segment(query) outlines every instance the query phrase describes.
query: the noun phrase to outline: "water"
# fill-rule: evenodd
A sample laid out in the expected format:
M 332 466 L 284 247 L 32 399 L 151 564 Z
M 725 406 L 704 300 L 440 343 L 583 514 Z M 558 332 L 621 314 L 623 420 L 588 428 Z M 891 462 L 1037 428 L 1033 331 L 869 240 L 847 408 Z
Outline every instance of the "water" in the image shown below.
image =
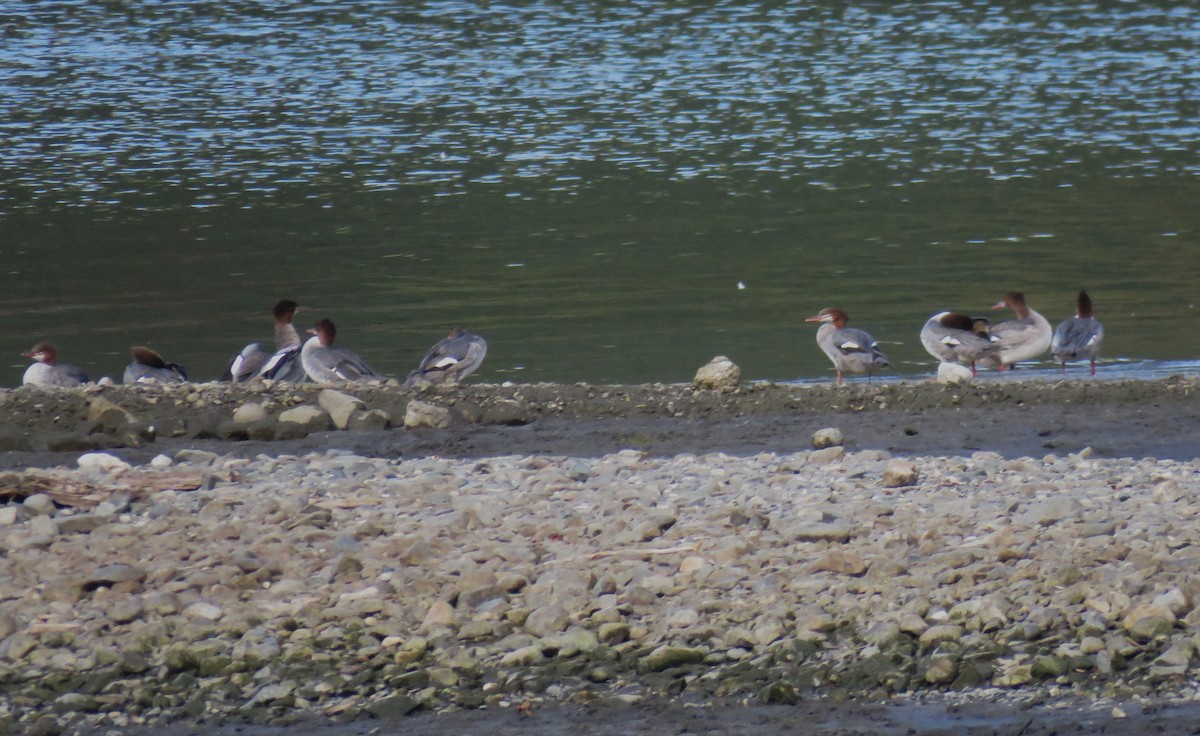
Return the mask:
M 803 318 L 835 305 L 882 342 L 900 376 L 928 374 L 934 365 L 916 340 L 922 322 L 943 308 L 982 313 L 1008 289 L 1018 289 L 1053 322 L 1071 314 L 1077 289 L 1087 288 L 1107 329 L 1105 372 L 1194 371 L 1200 186 L 1200 8 L 1191 3 L 896 3 L 849 7 L 842 3 L 310 2 L 43 1 L 35 4 L 0 2 L 0 308 L 5 386 L 19 382 L 22 351 L 43 337 L 96 375 L 120 373 L 130 344 L 149 343 L 201 379 L 214 377 L 243 343 L 271 338 L 269 308 L 278 298 L 293 298 L 339 324 L 339 339 L 385 373 L 404 374 L 456 323 L 485 334 L 491 347 L 481 380 L 682 381 L 716 353 L 733 357 L 750 379 L 827 380 L 832 372 Z

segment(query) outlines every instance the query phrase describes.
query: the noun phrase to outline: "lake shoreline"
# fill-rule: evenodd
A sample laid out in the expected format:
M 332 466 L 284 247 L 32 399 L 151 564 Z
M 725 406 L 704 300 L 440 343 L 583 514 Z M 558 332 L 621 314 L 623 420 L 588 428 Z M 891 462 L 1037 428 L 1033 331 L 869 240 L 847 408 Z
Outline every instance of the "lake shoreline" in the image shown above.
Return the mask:
M 103 449 L 136 464 L 186 448 L 244 455 L 317 452 L 330 446 L 379 457 L 484 457 L 495 453 L 585 455 L 634 449 L 656 455 L 721 451 L 734 454 L 805 449 L 811 433 L 826 426 L 842 428 L 848 449 L 880 449 L 897 455 L 926 454 L 961 455 L 984 449 L 1009 457 L 1071 452 L 1089 447 L 1101 457 L 1154 457 L 1183 460 L 1193 457 L 1200 397 L 1200 380 L 1193 375 L 1149 380 L 981 380 L 965 385 L 945 385 L 929 380 L 835 386 L 827 384 L 751 383 L 726 391 L 696 389 L 687 384 L 590 385 L 586 384 L 490 384 L 402 389 L 393 381 L 351 385 L 335 391 L 355 398 L 353 431 L 341 431 L 320 404 L 325 388 L 310 384 L 188 384 L 157 386 L 89 386 L 79 389 L 14 389 L 0 392 L 6 419 L 0 427 L 0 467 L 45 466 L 69 461 L 80 452 Z M 403 429 L 411 400 L 445 410 L 444 426 Z M 310 405 L 324 413 L 305 424 L 278 421 L 284 411 Z M 246 404 L 262 410 L 238 417 L 235 412 Z
M 0 576 L 0 719 L 11 728 L 158 733 L 438 733 L 617 733 L 658 729 L 790 733 L 799 719 L 826 733 L 1090 733 L 1138 733 L 1195 719 L 1192 641 L 1200 616 L 1188 554 L 1200 538 L 1184 520 L 1195 514 L 1197 380 L 1174 378 L 1152 382 L 1039 382 L 828 387 L 762 384 L 719 393 L 683 386 L 475 385 L 410 392 L 383 384 L 342 387 L 363 403 L 335 422 L 367 424 L 353 431 L 280 429 L 283 410 L 336 405 L 319 387 L 196 385 L 5 392 L 7 441 L 28 447 L 6 453 L 0 538 L 9 565 Z M 448 428 L 380 429 L 369 422 L 404 420 L 413 401 L 447 411 Z M 50 450 L 50 444 L 84 440 L 89 447 Z

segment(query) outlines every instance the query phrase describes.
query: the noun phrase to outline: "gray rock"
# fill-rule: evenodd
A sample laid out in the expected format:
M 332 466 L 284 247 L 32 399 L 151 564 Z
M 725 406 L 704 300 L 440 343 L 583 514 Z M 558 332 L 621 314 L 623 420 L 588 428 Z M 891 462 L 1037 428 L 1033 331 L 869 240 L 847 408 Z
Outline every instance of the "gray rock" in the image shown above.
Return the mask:
M 367 410 L 363 401 L 355 397 L 333 389 L 323 389 L 318 397 L 318 403 L 329 415 L 337 429 L 345 430 L 349 425 L 350 419 L 354 413 Z
M 846 454 L 844 447 L 840 446 L 833 446 L 822 449 L 812 451 L 808 457 L 808 463 L 815 465 L 828 465 L 841 462 Z
M 556 604 L 552 604 L 538 608 L 531 612 L 525 622 L 524 629 L 537 636 L 544 637 L 564 631 L 570 623 L 570 618 L 566 610 Z
M 218 460 L 219 456 L 215 453 L 209 451 L 193 449 L 182 449 L 175 453 L 174 459 L 176 462 L 204 466 L 209 466 Z
M 59 531 L 64 534 L 89 533 L 111 521 L 111 515 L 103 515 L 93 513 L 58 517 L 57 522 Z
M 256 441 L 265 442 L 274 440 L 277 433 L 277 422 L 269 417 L 264 419 L 250 423 L 245 425 L 246 435 L 249 440 Z
M 56 513 L 57 508 L 50 496 L 44 494 L 38 493 L 29 496 L 25 498 L 22 505 L 30 514 L 52 516 Z
M 658 672 L 675 667 L 703 662 L 707 653 L 703 649 L 670 645 L 662 645 L 657 648 L 641 659 L 639 663 L 639 670 L 643 672 Z
M 45 544 L 60 533 L 59 525 L 54 519 L 48 516 L 34 516 L 28 523 L 29 530 L 32 536 L 41 540 L 40 543 Z
M 309 432 L 307 425 L 301 423 L 288 421 L 280 421 L 275 423 L 273 441 L 287 441 L 301 439 L 308 436 Z
M 382 410 L 376 409 L 352 414 L 348 424 L 348 429 L 354 431 L 379 431 L 387 429 L 391 426 L 391 418 L 389 414 Z
M 518 667 L 528 667 L 542 662 L 546 659 L 542 652 L 542 647 L 534 645 L 530 645 L 516 649 L 507 653 L 500 659 L 500 666 L 509 668 Z
M 818 450 L 830 447 L 841 447 L 844 443 L 844 439 L 842 431 L 837 428 L 825 428 L 817 431 L 812 435 L 811 442 L 813 448 Z
M 1134 608 L 1122 620 L 1122 627 L 1136 640 L 1145 641 L 1161 636 L 1169 635 L 1174 629 L 1177 619 L 1173 612 L 1165 605 L 1148 604 Z
M 802 542 L 848 542 L 857 532 L 856 528 L 846 524 L 828 523 L 813 523 L 799 526 L 792 530 L 792 536 L 795 541 Z
M 135 416 L 114 403 L 101 397 L 95 397 L 89 401 L 86 419 L 89 423 L 99 423 L 107 432 L 138 421 Z
M 118 563 L 104 566 L 94 571 L 85 578 L 82 584 L 83 590 L 93 590 L 98 587 L 115 585 L 119 583 L 130 582 L 141 583 L 146 577 L 146 572 L 140 568 L 129 564 Z
M 282 412 L 278 418 L 279 424 L 291 423 L 304 427 L 307 433 L 325 431 L 334 428 L 333 422 L 328 412 L 321 408 L 310 405 L 303 405 Z
M 415 400 L 410 400 L 406 408 L 404 423 L 405 428 L 409 429 L 422 428 L 444 429 L 450 426 L 451 415 L 447 409 L 426 402 Z
M 893 458 L 888 461 L 882 474 L 882 483 L 884 487 L 897 488 L 915 485 L 919 478 L 919 473 L 915 465 L 909 461 L 897 458 Z
M 740 381 L 740 367 L 726 356 L 716 356 L 696 372 L 692 383 L 695 388 L 724 391 L 730 391 L 737 388 Z
M 269 414 L 264 406 L 258 403 L 245 403 L 238 407 L 234 412 L 232 416 L 233 421 L 242 424 L 250 424 L 261 421 L 268 418 Z
M 821 572 L 825 571 L 848 576 L 862 576 L 870 567 L 864 558 L 856 552 L 843 550 L 830 550 L 819 557 L 810 567 L 811 572 Z

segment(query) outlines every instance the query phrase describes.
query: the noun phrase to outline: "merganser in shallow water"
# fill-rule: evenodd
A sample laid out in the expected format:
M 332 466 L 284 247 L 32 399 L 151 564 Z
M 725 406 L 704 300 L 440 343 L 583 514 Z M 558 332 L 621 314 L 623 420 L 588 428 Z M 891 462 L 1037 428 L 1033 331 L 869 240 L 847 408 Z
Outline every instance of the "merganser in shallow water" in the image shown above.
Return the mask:
M 846 327 L 848 316 L 843 310 L 832 308 L 824 308 L 816 315 L 806 319 L 806 322 L 818 322 L 823 323 L 816 333 L 816 340 L 819 346 L 834 364 L 837 374 L 836 385 L 840 386 L 843 382 L 843 372 L 868 373 L 868 383 L 875 368 L 891 366 L 886 357 L 879 349 L 877 342 L 866 332 L 859 329 Z
M 322 319 L 309 333 L 314 335 L 305 342 L 301 350 L 301 363 L 309 378 L 315 382 L 323 384 L 333 384 L 381 376 L 366 364 L 360 356 L 345 349 L 333 347 L 336 336 L 336 328 L 330 320 Z
M 1066 372 L 1066 362 L 1085 359 L 1090 361 L 1090 375 L 1096 375 L 1096 364 L 1104 334 L 1103 325 L 1093 317 L 1093 311 L 1091 299 L 1085 290 L 1081 290 L 1077 297 L 1077 309 L 1074 317 L 1063 320 L 1056 328 L 1052 338 L 1050 350 L 1057 360 L 1061 362 L 1064 376 Z
M 182 365 L 166 362 L 159 353 L 147 347 L 141 346 L 136 346 L 131 349 L 133 360 L 126 368 L 123 377 L 123 383 L 127 384 L 156 381 L 163 383 L 179 383 L 187 381 L 186 371 Z
M 300 362 L 301 339 L 293 323 L 294 315 L 306 310 L 290 300 L 282 300 L 276 304 L 272 311 L 275 323 L 275 353 L 269 353 L 257 342 L 249 344 L 233 360 L 222 379 L 242 382 L 257 378 L 298 382 L 306 380 L 306 374 Z
M 442 339 L 429 350 L 417 368 L 405 380 L 404 385 L 409 386 L 422 381 L 435 384 L 450 383 L 457 383 L 477 369 L 485 358 L 487 351 L 486 341 L 480 336 L 456 326 L 446 338 Z
M 23 376 L 22 385 L 28 385 L 52 387 L 64 387 L 77 386 L 88 381 L 88 376 L 77 366 L 57 363 L 57 351 L 52 344 L 42 341 L 22 355 L 36 361 L 28 367 Z
M 976 371 L 976 364 L 979 360 L 995 354 L 999 348 L 990 338 L 988 320 L 950 312 L 942 312 L 932 316 L 925 324 L 920 333 L 920 340 L 925 350 L 942 363 L 952 363 L 970 365 L 973 377 Z
M 998 352 L 980 360 L 979 364 L 986 367 L 998 367 L 1001 371 L 1019 362 L 1040 356 L 1050 348 L 1053 331 L 1051 325 L 1042 315 L 1027 306 L 1023 293 L 1009 291 L 991 309 L 1010 308 L 1017 314 L 1017 319 L 1005 321 L 991 326 L 990 331 L 992 340 L 998 347 Z

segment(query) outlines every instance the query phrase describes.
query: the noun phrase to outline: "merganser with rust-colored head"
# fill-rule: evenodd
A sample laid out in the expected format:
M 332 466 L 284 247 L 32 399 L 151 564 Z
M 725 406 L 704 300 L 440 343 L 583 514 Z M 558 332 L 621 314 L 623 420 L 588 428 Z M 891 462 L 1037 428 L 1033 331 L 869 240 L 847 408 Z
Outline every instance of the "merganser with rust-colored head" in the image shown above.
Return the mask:
M 306 341 L 301 350 L 301 363 L 309 378 L 315 382 L 323 384 L 334 384 L 363 379 L 381 377 L 381 375 L 368 366 L 360 356 L 348 350 L 334 347 L 337 331 L 332 321 L 323 318 L 314 328 L 307 331 L 314 336 Z
M 292 301 L 284 300 L 274 306 L 273 313 L 275 324 L 275 339 L 276 351 L 267 359 L 256 377 L 273 380 L 295 382 L 303 382 L 308 378 L 300 359 L 302 340 L 293 323 L 294 315 L 308 310 Z
M 448 336 L 435 344 L 427 353 L 419 365 L 405 380 L 404 385 L 409 386 L 419 382 L 427 382 L 435 384 L 457 383 L 477 369 L 485 358 L 487 351 L 486 341 L 480 336 L 456 326 Z
M 1023 293 L 1010 291 L 991 308 L 995 310 L 1007 308 L 1012 309 L 1017 315 L 1016 319 L 1001 322 L 990 327 L 991 338 L 998 348 L 996 353 L 980 360 L 979 365 L 986 367 L 998 367 L 1001 371 L 1019 362 L 1037 357 L 1048 351 L 1051 343 L 1053 329 L 1047 320 L 1036 311 L 1027 306 Z
M 123 383 L 128 384 L 149 382 L 172 383 L 181 383 L 188 380 L 185 368 L 182 365 L 165 361 L 159 353 L 145 346 L 134 346 L 131 350 L 133 361 L 126 367 L 123 377 Z
M 275 352 L 268 352 L 257 342 L 250 343 L 231 362 L 221 379 L 242 382 L 257 378 L 298 382 L 306 379 L 306 375 L 300 363 L 299 357 L 302 341 L 293 323 L 294 315 L 306 310 L 290 300 L 280 300 L 272 310 L 275 323 Z
M 950 312 L 942 312 L 932 316 L 925 324 L 920 333 L 920 338 L 923 348 L 941 363 L 953 363 L 971 366 L 972 375 L 976 375 L 976 362 L 995 353 L 1000 349 L 990 338 L 988 320 Z
M 88 381 L 88 376 L 77 366 L 57 363 L 57 349 L 48 342 L 43 341 L 36 344 L 30 351 L 23 353 L 24 357 L 32 359 L 34 363 L 29 366 L 23 376 L 22 385 L 28 385 L 50 387 L 66 387 L 77 386 Z
M 1104 335 L 1103 325 L 1093 317 L 1093 308 L 1091 299 L 1085 290 L 1080 290 L 1076 301 L 1077 307 L 1075 316 L 1064 320 L 1056 328 L 1051 341 L 1050 351 L 1062 365 L 1063 374 L 1065 375 L 1067 362 L 1086 359 L 1090 364 L 1090 375 L 1096 375 L 1096 365 Z
M 868 333 L 860 329 L 847 327 L 848 317 L 844 311 L 834 308 L 824 308 L 816 315 L 806 319 L 807 322 L 817 322 L 822 323 L 815 336 L 818 345 L 834 364 L 837 374 L 836 385 L 843 385 L 843 372 L 860 373 L 867 373 L 869 383 L 874 369 L 891 366 L 887 358 L 878 347 L 877 341 Z

